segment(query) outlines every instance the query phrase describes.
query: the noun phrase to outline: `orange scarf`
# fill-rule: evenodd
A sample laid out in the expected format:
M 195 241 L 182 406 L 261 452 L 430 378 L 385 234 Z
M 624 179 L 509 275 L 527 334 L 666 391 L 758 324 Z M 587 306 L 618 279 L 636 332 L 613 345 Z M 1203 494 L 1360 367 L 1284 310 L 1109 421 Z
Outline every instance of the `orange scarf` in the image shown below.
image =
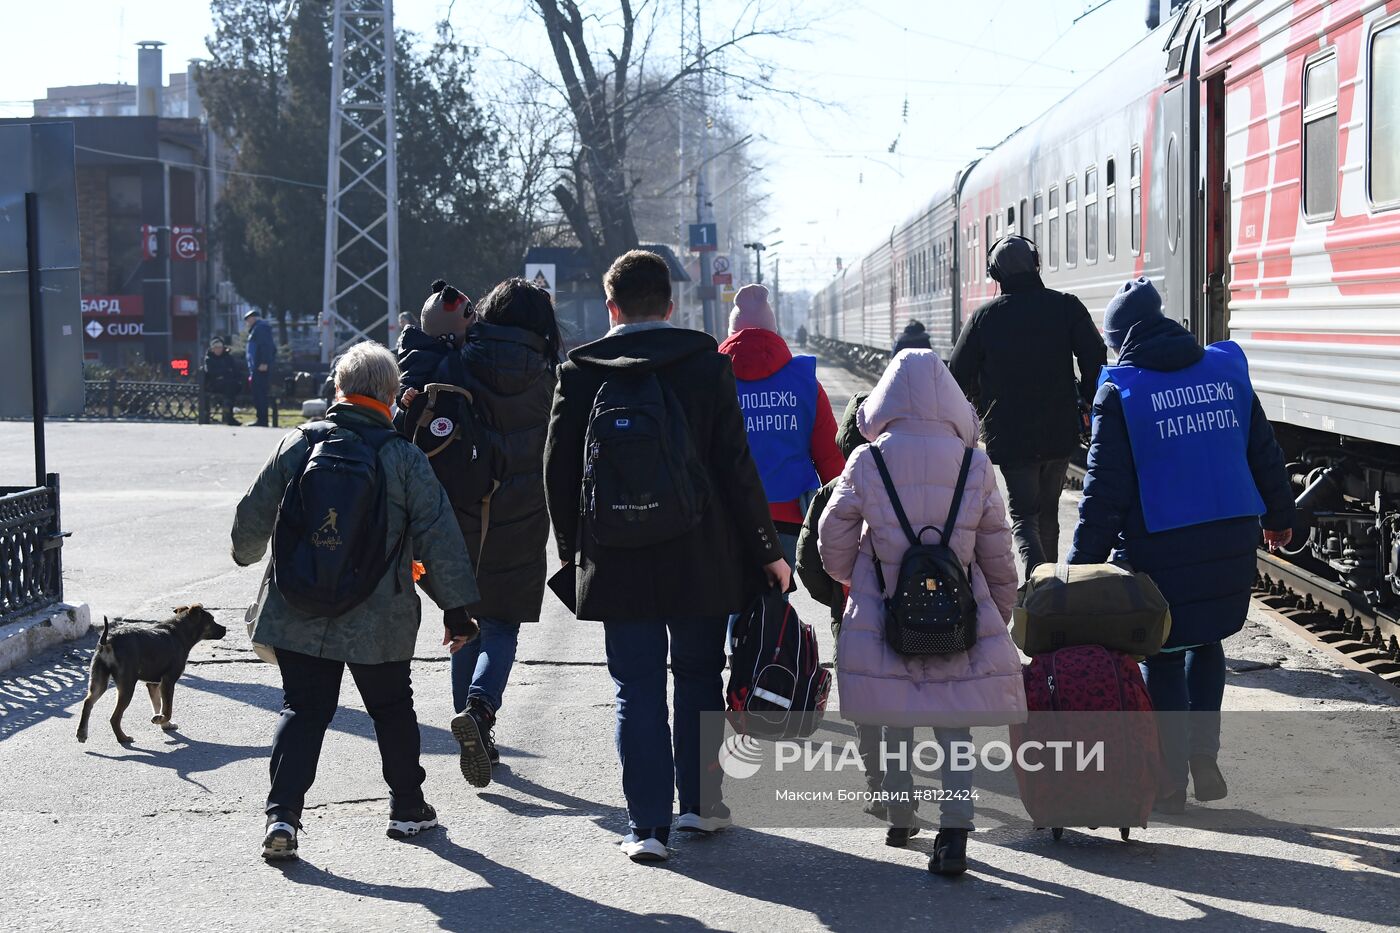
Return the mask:
M 388 405 L 374 398 L 358 394 L 345 395 L 338 393 L 336 401 L 367 408 L 380 414 L 386 419 L 392 421 L 392 416 Z

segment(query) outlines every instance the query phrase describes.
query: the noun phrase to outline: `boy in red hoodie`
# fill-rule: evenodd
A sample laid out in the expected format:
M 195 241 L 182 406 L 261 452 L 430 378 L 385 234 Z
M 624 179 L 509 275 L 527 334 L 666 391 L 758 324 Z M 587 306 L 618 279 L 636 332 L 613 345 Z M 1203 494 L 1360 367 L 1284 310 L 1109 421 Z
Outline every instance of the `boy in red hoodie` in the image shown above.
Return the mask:
M 752 455 L 758 468 L 770 506 L 770 512 L 789 563 L 795 562 L 797 538 L 804 520 L 806 501 L 818 488 L 840 475 L 846 462 L 835 442 L 836 424 L 828 397 L 816 377 L 816 358 L 809 356 L 794 356 L 779 333 L 766 286 L 751 284 L 739 289 L 729 320 L 729 336 L 718 348 L 731 358 Z

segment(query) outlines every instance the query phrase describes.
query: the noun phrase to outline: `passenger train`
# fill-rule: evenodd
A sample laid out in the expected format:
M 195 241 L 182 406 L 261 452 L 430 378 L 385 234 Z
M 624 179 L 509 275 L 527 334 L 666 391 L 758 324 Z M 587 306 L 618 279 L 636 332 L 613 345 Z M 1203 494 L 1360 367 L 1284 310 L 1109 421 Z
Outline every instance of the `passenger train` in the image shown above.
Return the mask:
M 1147 275 L 1162 293 L 1167 312 L 1207 343 L 1230 338 L 1246 349 L 1258 395 L 1288 455 L 1299 499 L 1300 524 L 1291 549 L 1296 557 L 1326 564 L 1337 580 L 1378 607 L 1400 608 L 1400 0 L 1193 0 L 1084 85 L 965 169 L 867 255 L 847 267 L 813 299 L 809 330 L 846 343 L 886 348 L 911 318 L 925 322 L 936 350 L 948 358 L 964 321 L 996 291 L 986 272 L 986 248 L 1005 232 L 1023 234 L 1038 243 L 1046 285 L 1078 295 L 1099 321 L 1110 296 L 1128 278 Z

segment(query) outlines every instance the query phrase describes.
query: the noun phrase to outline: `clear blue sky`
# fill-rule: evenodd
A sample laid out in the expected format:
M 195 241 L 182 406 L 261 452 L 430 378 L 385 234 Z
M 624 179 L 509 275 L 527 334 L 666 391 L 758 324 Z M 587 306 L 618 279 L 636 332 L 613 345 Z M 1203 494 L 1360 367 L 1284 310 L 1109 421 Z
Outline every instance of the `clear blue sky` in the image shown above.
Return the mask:
M 786 7 L 813 22 L 801 41 L 763 40 L 752 52 L 773 67 L 775 84 L 797 88 L 827 106 L 777 97 L 744 101 L 731 95 L 730 105 L 759 137 L 770 229 L 778 227 L 785 285 L 819 284 L 829 278 L 838 254 L 849 261 L 862 253 L 977 153 L 1035 116 L 1142 36 L 1145 0 L 1112 0 L 1074 26 L 1074 19 L 1097 5 L 1099 0 L 846 0 L 765 0 L 781 22 Z M 209 8 L 200 0 L 3 0 L 9 38 L 0 61 L 0 116 L 31 114 L 30 98 L 44 96 L 46 86 L 135 80 L 135 41 L 164 40 L 167 72 L 203 54 L 203 38 L 210 30 Z M 459 39 L 483 47 L 479 73 L 487 96 L 511 67 L 506 56 L 555 74 L 542 26 L 529 15 L 526 0 L 506 5 L 470 0 L 397 0 L 397 26 L 426 34 L 449 7 Z M 706 0 L 702 7 L 706 39 L 725 33 L 744 0 Z M 679 0 L 658 0 L 664 13 L 656 41 L 659 48 L 674 49 Z M 595 10 L 616 9 L 614 0 L 591 0 Z

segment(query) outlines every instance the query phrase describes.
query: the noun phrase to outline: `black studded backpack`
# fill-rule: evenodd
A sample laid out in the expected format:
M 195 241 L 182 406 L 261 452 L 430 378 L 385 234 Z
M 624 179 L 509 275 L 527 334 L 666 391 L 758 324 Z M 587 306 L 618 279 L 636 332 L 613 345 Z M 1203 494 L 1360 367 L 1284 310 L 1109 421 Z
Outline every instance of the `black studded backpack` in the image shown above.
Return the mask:
M 901 560 L 893 594 L 888 591 L 880 560 L 872 554 L 876 576 L 885 604 L 885 637 L 892 649 L 902 655 L 945 655 L 968 651 L 976 641 L 977 604 L 968 575 L 949 543 L 963 496 L 973 455 L 971 447 L 966 450 L 946 521 L 937 544 L 923 544 L 922 535 L 929 530 L 939 531 L 934 525 L 925 526 L 916 534 L 904 510 L 885 462 L 877 446 L 872 444 L 870 449 L 897 517 L 910 546 Z

